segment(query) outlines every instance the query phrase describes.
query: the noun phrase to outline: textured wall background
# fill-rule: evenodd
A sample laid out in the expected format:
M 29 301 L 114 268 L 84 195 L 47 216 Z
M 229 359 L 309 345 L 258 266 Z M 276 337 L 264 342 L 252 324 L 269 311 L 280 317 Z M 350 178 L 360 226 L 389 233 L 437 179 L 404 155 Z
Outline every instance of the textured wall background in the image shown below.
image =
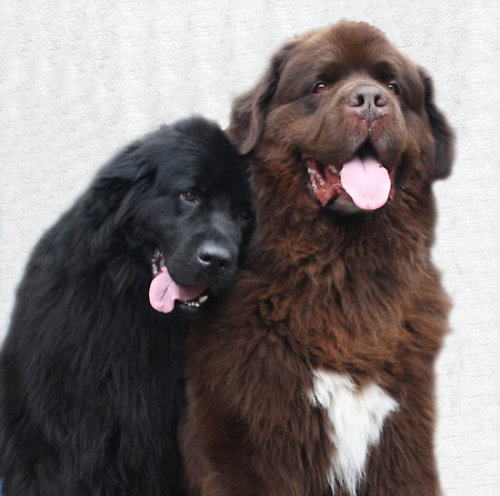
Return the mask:
M 454 0 L 429 1 L 345 0 L 287 1 L 277 0 L 163 1 L 107 0 L 83 2 L 14 1 L 0 0 L 0 271 L 0 337 L 6 331 L 16 285 L 21 276 L 26 259 L 37 238 L 82 191 L 98 167 L 123 144 L 163 123 L 194 113 L 204 114 L 226 125 L 232 97 L 249 87 L 261 73 L 270 54 L 288 37 L 344 18 L 369 21 L 385 31 L 390 39 L 434 76 L 438 101 L 455 128 L 458 138 L 458 150 L 453 177 L 436 186 L 440 215 L 434 257 L 455 304 L 451 320 L 453 330 L 438 362 L 438 407 L 437 451 L 446 496 L 498 496 L 500 484 L 500 427 L 499 244 L 499 106 L 499 3 L 475 0 L 461 6 Z

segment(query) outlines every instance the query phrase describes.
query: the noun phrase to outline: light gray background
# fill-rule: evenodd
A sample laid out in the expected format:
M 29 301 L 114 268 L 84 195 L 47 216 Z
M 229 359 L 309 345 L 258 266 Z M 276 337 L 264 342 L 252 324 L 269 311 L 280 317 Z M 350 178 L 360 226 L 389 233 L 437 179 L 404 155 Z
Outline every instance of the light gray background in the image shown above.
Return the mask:
M 499 3 L 473 0 L 463 4 L 454 0 L 413 1 L 327 0 L 285 2 L 281 0 L 159 1 L 142 2 L 134 0 L 77 2 L 0 0 L 0 337 L 5 332 L 13 301 L 14 290 L 30 251 L 37 238 L 82 191 L 98 167 L 123 144 L 161 124 L 198 112 L 227 125 L 231 98 L 251 86 L 263 70 L 271 53 L 290 36 L 344 19 L 369 21 L 384 30 L 391 40 L 433 75 L 439 103 L 458 134 L 458 153 L 452 178 L 435 186 L 440 213 L 434 257 L 443 274 L 444 283 L 455 303 L 451 320 L 452 330 L 438 363 L 438 398 L 439 418 L 436 443 L 445 495 L 500 495 L 500 391 L 499 282 L 500 272 L 498 214 L 500 137 L 499 101 Z

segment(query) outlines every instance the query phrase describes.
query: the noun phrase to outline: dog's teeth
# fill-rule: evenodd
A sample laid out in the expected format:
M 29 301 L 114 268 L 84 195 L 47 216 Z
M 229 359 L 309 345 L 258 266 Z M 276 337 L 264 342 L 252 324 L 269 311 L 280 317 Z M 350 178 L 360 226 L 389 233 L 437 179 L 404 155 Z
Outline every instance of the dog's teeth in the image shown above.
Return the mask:
M 208 296 L 207 295 L 203 295 L 196 299 L 185 302 L 185 304 L 191 307 L 195 307 L 197 308 L 201 306 L 208 298 Z
M 333 173 L 336 174 L 338 174 L 338 169 L 333 165 L 328 165 L 329 170 Z

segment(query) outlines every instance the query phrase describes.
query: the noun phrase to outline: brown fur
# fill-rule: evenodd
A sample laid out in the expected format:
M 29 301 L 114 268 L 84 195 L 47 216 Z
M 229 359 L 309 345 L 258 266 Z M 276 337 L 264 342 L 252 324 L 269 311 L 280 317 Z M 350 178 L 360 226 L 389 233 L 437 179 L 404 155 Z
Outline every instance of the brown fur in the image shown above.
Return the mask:
M 188 414 L 182 430 L 182 444 L 191 494 L 207 496 L 324 496 L 332 494 L 326 478 L 336 449 L 327 433 L 332 428 L 323 410 L 312 404 L 307 395 L 313 384 L 312 371 L 318 368 L 349 375 L 359 387 L 373 381 L 399 403 L 399 409 L 385 421 L 380 441 L 370 452 L 356 495 L 435 496 L 440 492 L 433 451 L 434 401 L 434 362 L 446 330 L 449 303 L 430 258 L 435 216 L 431 182 L 447 176 L 451 167 L 453 136 L 446 122 L 434 104 L 430 78 L 393 48 L 379 30 L 365 24 L 345 22 L 292 40 L 278 51 L 262 79 L 253 89 L 235 101 L 229 133 L 240 148 L 252 156 L 257 208 L 257 225 L 248 266 L 228 301 L 204 328 L 194 329 L 188 340 L 187 365 Z M 395 77 L 401 88 L 401 96 L 389 94 L 389 113 L 371 125 L 370 136 L 381 159 L 394 177 L 394 199 L 378 210 L 351 214 L 347 200 L 340 198 L 324 209 L 312 194 L 301 154 L 304 150 L 327 163 L 344 163 L 367 137 L 367 123 L 351 114 L 344 103 L 346 93 L 357 84 L 371 83 L 383 89 Z M 327 79 L 329 90 L 319 96 L 310 91 L 317 79 Z M 337 479 L 334 495 L 349 494 Z

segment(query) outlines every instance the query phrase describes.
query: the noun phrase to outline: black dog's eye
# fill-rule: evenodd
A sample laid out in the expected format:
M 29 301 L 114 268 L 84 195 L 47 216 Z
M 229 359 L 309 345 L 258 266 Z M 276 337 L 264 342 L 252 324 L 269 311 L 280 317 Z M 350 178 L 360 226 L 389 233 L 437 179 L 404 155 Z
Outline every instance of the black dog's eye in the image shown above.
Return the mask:
M 323 92 L 328 90 L 327 84 L 326 83 L 322 81 L 318 81 L 313 87 L 313 92 L 317 94 L 319 94 Z
M 250 210 L 244 209 L 240 211 L 240 217 L 244 220 L 249 220 L 252 216 L 252 214 Z
M 246 201 L 242 201 L 238 206 L 239 214 L 240 218 L 244 220 L 248 220 L 252 218 L 253 216 L 253 211 L 251 203 Z
M 180 194 L 180 198 L 184 201 L 190 203 L 194 203 L 199 201 L 200 200 L 198 195 L 196 193 L 189 191 L 188 191 Z
M 395 94 L 398 95 L 400 94 L 400 90 L 399 85 L 394 81 L 390 81 L 387 86 L 390 91 Z

